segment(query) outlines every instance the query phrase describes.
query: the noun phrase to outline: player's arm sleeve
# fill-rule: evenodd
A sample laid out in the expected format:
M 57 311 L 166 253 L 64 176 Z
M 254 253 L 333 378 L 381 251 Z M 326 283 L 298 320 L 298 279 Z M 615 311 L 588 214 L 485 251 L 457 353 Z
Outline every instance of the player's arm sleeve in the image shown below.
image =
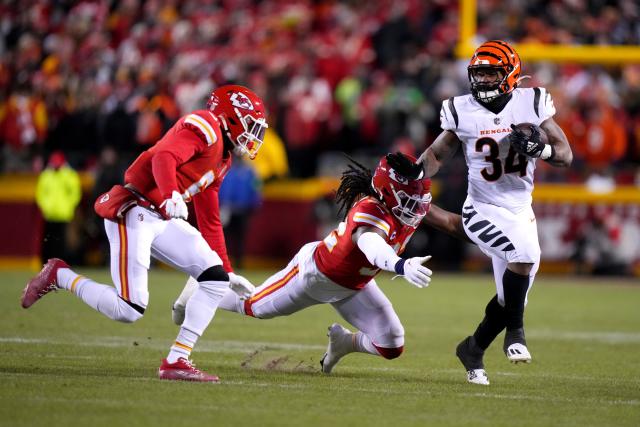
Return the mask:
M 458 126 L 459 120 L 457 110 L 455 106 L 455 102 L 453 97 L 442 102 L 440 113 L 440 117 L 441 127 L 444 130 L 448 130 L 455 133 Z
M 389 237 L 390 227 L 389 223 L 379 215 L 373 209 L 369 209 L 368 208 L 369 212 L 361 211 L 354 212 L 352 216 L 352 220 L 355 224 L 356 228 L 363 226 L 370 226 L 375 228 L 381 231 L 385 236 Z
M 154 179 L 164 199 L 171 198 L 172 191 L 178 191 L 178 187 L 176 173 L 178 167 L 186 162 L 200 151 L 206 147 L 199 137 L 192 131 L 186 128 L 175 131 L 171 138 L 162 139 L 154 148 L 155 152 L 152 159 L 152 171 Z
M 194 207 L 199 231 L 207 242 L 212 250 L 214 250 L 221 259 L 223 263 L 223 268 L 228 272 L 232 272 L 233 270 L 227 254 L 226 244 L 222 224 L 220 218 L 220 214 L 218 194 L 219 186 L 217 185 L 208 188 L 204 191 L 195 195 L 193 199 Z
M 549 118 L 553 117 L 555 115 L 556 111 L 551 95 L 545 88 L 537 87 L 533 89 L 534 91 L 534 110 L 539 119 L 540 122 L 543 122 Z
M 192 132 L 208 146 L 212 145 L 220 139 L 220 131 L 219 126 L 213 126 L 202 116 L 194 112 L 186 116 L 183 123 L 184 127 Z
M 397 272 L 396 267 L 398 263 L 402 263 L 402 258 L 398 256 L 394 250 L 378 232 L 370 231 L 361 233 L 357 240 L 357 245 L 370 263 L 384 270 L 392 272 Z

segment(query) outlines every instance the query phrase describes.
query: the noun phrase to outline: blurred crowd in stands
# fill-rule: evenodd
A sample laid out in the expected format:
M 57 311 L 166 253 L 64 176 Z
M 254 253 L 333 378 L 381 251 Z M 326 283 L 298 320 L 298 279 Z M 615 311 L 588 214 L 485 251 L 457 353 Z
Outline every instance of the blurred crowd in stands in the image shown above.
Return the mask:
M 340 173 L 345 159 L 336 153 L 346 152 L 360 159 L 373 159 L 387 151 L 421 152 L 440 132 L 439 111 L 442 100 L 468 92 L 467 60 L 456 60 L 453 52 L 458 39 L 459 2 L 442 0 L 272 0 L 5 0 L 0 3 L 0 173 L 42 171 L 53 153 L 63 152 L 70 166 L 96 175 L 95 196 L 121 180 L 124 169 L 137 154 L 151 145 L 183 114 L 202 107 L 213 86 L 232 82 L 249 86 L 267 101 L 270 127 L 257 161 L 251 163 L 260 182 L 287 176 L 299 178 Z M 576 166 L 565 171 L 538 162 L 537 181 L 586 182 L 602 190 L 617 184 L 640 184 L 640 63 L 611 66 L 524 62 L 524 73 L 531 76 L 524 86 L 544 86 L 552 93 L 557 111 L 556 118 L 572 142 Z M 633 0 L 526 0 L 478 0 L 478 43 L 490 38 L 539 43 L 640 45 L 640 4 Z M 464 159 L 457 158 L 439 175 L 445 188 L 438 201 L 441 206 L 457 211 L 465 196 L 466 182 Z M 246 214 L 257 201 L 248 192 L 245 202 L 230 202 L 230 217 L 241 234 L 246 228 Z M 459 253 L 461 245 L 436 234 L 442 244 Z M 244 169 L 238 172 L 246 182 L 254 182 Z M 96 223 L 93 234 L 99 234 L 102 227 Z
M 72 167 L 92 171 L 101 157 L 101 151 L 112 147 L 122 163 L 155 142 L 181 114 L 200 107 L 213 86 L 232 81 L 250 86 L 268 101 L 273 145 L 284 144 L 292 176 L 296 178 L 335 172 L 322 161 L 324 153 L 338 151 L 376 155 L 394 149 L 421 151 L 439 132 L 439 108 L 442 100 L 468 91 L 466 60 L 456 61 L 452 53 L 458 37 L 458 3 L 442 0 L 265 1 L 251 0 L 6 0 L 0 3 L 0 137 L 3 171 L 41 170 L 53 149 L 64 150 Z M 533 77 L 526 86 L 543 85 L 551 90 L 558 112 L 557 119 L 570 137 L 580 167 L 567 171 L 542 169 L 540 179 L 556 181 L 582 181 L 594 170 L 608 175 L 614 170 L 617 181 L 633 182 L 640 157 L 640 63 L 613 67 L 525 63 L 524 71 Z M 604 1 L 512 1 L 479 0 L 479 36 L 542 43 L 638 44 L 640 40 L 639 4 L 632 0 Z M 266 179 L 286 174 L 286 168 L 262 171 L 261 178 Z

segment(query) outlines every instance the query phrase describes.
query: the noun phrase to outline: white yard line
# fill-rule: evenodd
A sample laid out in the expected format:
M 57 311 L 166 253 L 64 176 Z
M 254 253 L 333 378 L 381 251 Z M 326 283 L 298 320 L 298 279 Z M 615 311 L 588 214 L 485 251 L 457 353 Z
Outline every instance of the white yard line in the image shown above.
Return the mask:
M 0 337 L 0 343 L 35 344 L 58 345 L 67 345 L 72 344 L 77 346 L 90 347 L 123 347 L 140 346 L 141 348 L 164 349 L 168 349 L 171 342 L 170 340 L 151 340 L 139 337 L 108 336 L 98 337 L 94 336 L 89 338 L 82 336 L 78 336 L 76 340 L 72 337 L 69 339 L 32 338 L 14 337 Z M 263 350 L 285 350 L 308 351 L 324 351 L 327 347 L 323 345 L 312 345 L 285 343 L 253 341 L 228 341 L 230 340 L 218 341 L 204 340 L 198 343 L 198 351 L 207 352 L 244 353 L 248 351 Z
M 586 404 L 620 406 L 640 406 L 640 400 L 633 399 L 629 400 L 592 398 L 571 398 L 556 396 L 545 396 L 506 394 L 477 391 L 479 392 L 459 392 L 454 394 L 462 398 L 477 398 L 507 400 L 533 401 L 557 403 L 562 402 L 577 404 Z M 249 387 L 292 389 L 300 390 L 313 389 L 318 390 L 318 383 L 272 383 L 228 380 L 223 380 L 218 384 L 212 384 L 213 387 Z M 405 388 L 395 389 L 386 388 L 383 393 L 397 395 L 414 395 L 438 397 L 439 393 L 429 390 L 410 390 Z M 381 392 L 380 388 L 357 387 L 355 388 L 349 387 L 348 392 L 369 393 L 378 397 Z M 87 403 L 102 403 L 106 405 L 121 404 L 121 402 L 108 399 L 85 399 L 80 400 Z M 46 401 L 69 402 L 79 403 L 76 397 L 67 399 L 58 396 L 53 398 L 47 396 Z M 23 376 L 38 377 L 42 374 L 30 373 L 0 373 L 0 376 Z M 161 381 L 154 378 L 146 378 L 136 378 L 136 381 Z M 467 385 L 471 389 L 486 388 L 476 385 Z M 42 398 L 36 397 L 29 400 L 42 400 Z
M 533 401 L 554 403 L 563 402 L 575 404 L 586 404 L 620 406 L 640 406 L 640 400 L 633 399 L 629 400 L 592 398 L 570 398 L 555 396 L 518 395 L 483 392 L 460 392 L 455 394 L 461 398 L 477 398 L 507 400 Z M 222 379 L 221 383 L 212 385 L 216 387 L 230 387 L 275 388 L 301 390 L 312 389 L 317 390 L 318 383 L 272 383 L 226 380 Z M 439 397 L 438 393 L 428 390 L 390 389 L 384 389 L 384 394 L 403 395 L 415 395 Z M 377 387 L 373 388 L 361 387 L 353 388 L 349 387 L 348 392 L 368 393 L 378 397 L 382 391 Z M 121 402 L 109 399 L 81 399 L 81 402 L 102 404 L 106 406 L 121 405 Z M 0 377 L 41 377 L 43 374 L 31 373 L 12 373 L 2 372 Z M 47 396 L 46 401 L 54 401 L 62 403 L 69 402 L 76 404 L 80 401 L 76 397 L 68 399 L 59 396 L 54 398 Z M 139 377 L 135 381 L 161 381 L 151 377 Z M 42 398 L 36 397 L 28 399 L 33 401 L 46 400 Z M 469 385 L 470 389 L 480 388 L 480 386 Z
M 108 336 L 87 338 L 83 336 L 71 337 L 64 339 L 56 339 L 35 337 L 34 338 L 15 337 L 0 337 L 0 343 L 35 344 L 93 347 L 132 347 L 136 341 L 141 348 L 166 350 L 169 343 L 158 340 L 150 340 L 138 337 Z M 245 354 L 257 350 L 274 350 L 323 351 L 326 346 L 270 342 L 227 340 L 223 341 L 202 341 L 197 348 L 200 352 Z M 570 403 L 636 406 L 640 405 L 640 400 L 612 400 L 588 398 L 564 398 L 556 396 L 514 395 L 478 391 L 456 393 L 461 397 L 476 397 L 494 399 L 553 402 L 563 401 Z M 527 335 L 542 338 L 563 336 L 568 340 L 599 340 L 606 343 L 631 343 L 640 342 L 640 334 L 614 332 L 610 333 L 596 332 L 591 333 L 583 332 L 578 333 L 551 331 L 538 331 Z M 553 380 L 590 381 L 619 381 L 636 383 L 634 379 L 625 379 L 601 376 L 542 374 L 538 372 L 534 374 L 494 371 L 489 374 L 497 376 L 534 376 Z M 291 389 L 307 389 L 309 385 L 302 383 L 258 383 L 242 381 L 223 381 L 221 385 L 228 386 L 276 387 Z M 364 372 L 369 371 L 404 372 L 409 373 L 415 371 L 409 368 L 379 367 L 364 368 L 358 367 L 349 367 L 348 371 Z M 47 353 L 46 358 L 92 359 L 92 356 L 58 355 L 54 353 Z M 405 390 L 388 390 L 384 393 L 425 394 L 436 394 L 429 391 Z M 464 373 L 459 369 L 434 369 L 432 373 L 456 374 L 464 378 Z M 2 372 L 0 377 L 21 376 L 41 376 L 41 374 Z M 380 388 L 360 388 L 349 390 L 375 394 L 380 394 Z M 157 381 L 154 377 L 135 379 L 140 380 Z M 110 405 L 110 402 L 105 400 L 104 405 Z M 223 365 L 237 365 L 223 362 Z M 469 385 L 472 389 L 480 386 Z M 102 403 L 99 399 L 94 403 Z

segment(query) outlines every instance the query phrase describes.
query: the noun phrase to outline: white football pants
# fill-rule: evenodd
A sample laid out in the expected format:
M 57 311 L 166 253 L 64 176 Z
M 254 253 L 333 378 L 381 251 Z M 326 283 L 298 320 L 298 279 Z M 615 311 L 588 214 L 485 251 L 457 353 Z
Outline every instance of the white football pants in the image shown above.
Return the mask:
M 281 316 L 286 316 L 313 305 L 327 303 L 331 304 L 334 308 L 345 320 L 370 337 L 375 346 L 385 348 L 398 348 L 404 346 L 404 329 L 389 300 L 379 288 L 373 279 L 360 290 L 352 290 L 334 283 L 317 269 L 312 255 L 319 241 L 304 245 L 285 268 L 269 278 L 258 288 L 250 299 L 243 301 L 233 292 L 228 292 L 220 303 L 219 308 L 246 314 L 257 318 L 266 319 Z
M 148 282 L 148 272 L 151 256 L 195 278 L 208 268 L 222 263 L 221 259 L 209 246 L 198 230 L 182 219 L 165 220 L 155 213 L 144 208 L 136 206 L 127 212 L 124 218 L 117 221 L 105 220 L 105 229 L 110 243 L 112 280 L 121 298 L 143 308 L 147 307 L 149 301 Z
M 532 263 L 533 267 L 529 275 L 529 287 L 527 291 L 527 295 L 533 283 L 540 264 L 540 257 L 541 253 L 538 239 L 536 219 L 531 206 L 516 214 L 505 208 L 475 201 L 469 195 L 463 205 L 462 216 L 463 224 L 465 231 L 469 237 L 481 250 L 492 259 L 494 276 L 499 303 L 504 306 L 504 295 L 502 279 L 508 263 Z

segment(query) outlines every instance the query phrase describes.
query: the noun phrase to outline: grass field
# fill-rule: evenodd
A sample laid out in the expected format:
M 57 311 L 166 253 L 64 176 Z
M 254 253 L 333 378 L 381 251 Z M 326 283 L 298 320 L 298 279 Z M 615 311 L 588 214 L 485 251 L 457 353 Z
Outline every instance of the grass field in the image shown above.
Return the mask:
M 156 269 L 150 276 L 151 303 L 144 318 L 134 325 L 120 324 L 102 317 L 64 291 L 48 296 L 27 311 L 19 307 L 20 292 L 30 272 L 1 273 L 3 297 L 0 301 L 3 322 L 0 337 L 0 426 L 180 426 L 185 425 L 250 426 L 407 426 L 640 426 L 640 287 L 637 283 L 600 280 L 539 278 L 526 313 L 527 337 L 534 359 L 531 365 L 510 365 L 501 351 L 501 336 L 488 351 L 485 360 L 492 385 L 486 387 L 468 384 L 454 352 L 457 343 L 475 329 L 494 290 L 491 276 L 437 275 L 429 289 L 420 290 L 400 281 L 391 282 L 385 275 L 378 282 L 393 302 L 407 332 L 404 356 L 392 361 L 361 354 L 347 355 L 328 377 L 318 372 L 318 361 L 326 346 L 326 326 L 339 319 L 330 306 L 316 306 L 286 319 L 258 320 L 220 311 L 192 355 L 199 367 L 221 376 L 221 384 L 159 382 L 155 372 L 177 332 L 170 318 L 170 304 L 182 287 L 184 276 Z M 85 271 L 97 279 L 110 282 L 105 272 Z M 267 276 L 266 272 L 246 274 L 257 283 Z

